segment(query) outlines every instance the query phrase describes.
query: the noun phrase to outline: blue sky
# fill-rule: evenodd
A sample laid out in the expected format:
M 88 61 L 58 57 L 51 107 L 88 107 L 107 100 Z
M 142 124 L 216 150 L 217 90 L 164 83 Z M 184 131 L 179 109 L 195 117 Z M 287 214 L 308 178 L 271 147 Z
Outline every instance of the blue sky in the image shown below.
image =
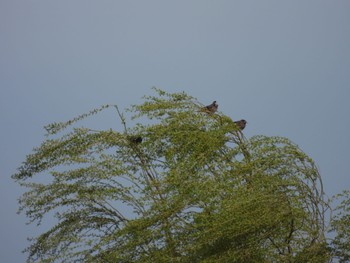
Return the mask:
M 26 237 L 34 235 L 44 228 L 25 225 L 26 219 L 24 215 L 16 215 L 18 205 L 16 200 L 23 191 L 9 178 L 28 154 L 45 139 L 43 126 L 54 121 L 64 121 L 104 104 L 118 104 L 121 109 L 139 102 L 143 95 L 152 93 L 150 87 L 155 86 L 170 92 L 185 91 L 206 105 L 217 99 L 221 111 L 235 119 L 245 119 L 249 122 L 244 134 L 248 137 L 255 135 L 282 136 L 287 137 L 297 144 L 316 161 L 322 175 L 326 193 L 330 196 L 350 187 L 348 170 L 350 142 L 349 136 L 350 124 L 350 86 L 350 2 L 346 0 L 327 1 L 323 0 L 295 1 L 268 0 L 262 1 L 205 0 L 155 1 L 102 1 L 79 0 L 72 1 L 16 0 L 0 0 L 0 7 L 0 177 L 1 238 L 0 254 L 3 262 L 24 262 L 26 256 L 20 252 L 27 245 Z M 121 129 L 112 111 L 93 119 L 93 126 Z M 48 218 L 43 227 L 51 224 Z

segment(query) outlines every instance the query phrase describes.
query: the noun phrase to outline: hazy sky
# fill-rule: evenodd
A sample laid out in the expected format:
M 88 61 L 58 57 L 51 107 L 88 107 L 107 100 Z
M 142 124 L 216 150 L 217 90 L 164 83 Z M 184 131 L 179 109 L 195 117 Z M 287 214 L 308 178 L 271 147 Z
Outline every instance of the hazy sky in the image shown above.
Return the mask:
M 350 161 L 350 117 L 350 1 L 300 0 L 287 1 L 273 0 L 239 1 L 229 0 L 143 1 L 37 0 L 0 0 L 0 212 L 0 248 L 1 262 L 24 262 L 26 255 L 20 251 L 28 245 L 26 238 L 50 225 L 50 219 L 45 221 L 44 228 L 38 229 L 33 225 L 27 226 L 25 215 L 15 215 L 18 207 L 17 199 L 23 191 L 9 178 L 28 154 L 45 139 L 43 126 L 51 122 L 66 120 L 104 104 L 117 104 L 122 108 L 140 102 L 141 96 L 152 94 L 151 87 L 155 86 L 170 92 L 186 91 L 206 105 L 217 99 L 221 111 L 235 119 L 245 119 L 249 122 L 244 134 L 248 137 L 255 135 L 282 136 L 287 137 L 297 144 L 316 161 L 322 175 L 326 193 L 330 196 L 350 187 L 348 168 Z M 113 111 L 93 119 L 94 126 L 120 128 Z

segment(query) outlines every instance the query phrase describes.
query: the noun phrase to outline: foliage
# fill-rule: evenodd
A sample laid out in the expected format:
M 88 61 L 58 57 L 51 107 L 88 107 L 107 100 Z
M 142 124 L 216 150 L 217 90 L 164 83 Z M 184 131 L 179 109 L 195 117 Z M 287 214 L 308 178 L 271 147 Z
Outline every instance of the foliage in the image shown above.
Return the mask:
M 29 190 L 20 198 L 20 211 L 25 212 L 30 221 L 40 223 L 43 218 L 53 214 L 58 221 L 53 227 L 34 239 L 26 250 L 29 254 L 28 262 L 71 262 L 75 260 L 87 262 L 321 262 L 328 262 L 329 254 L 325 239 L 325 213 L 327 206 L 324 196 L 321 178 L 313 161 L 294 144 L 284 137 L 255 136 L 247 140 L 231 118 L 221 113 L 209 114 L 202 111 L 203 104 L 184 93 L 170 94 L 156 88 L 157 95 L 144 97 L 144 103 L 130 107 L 134 120 L 146 119 L 147 123 L 138 122 L 134 127 L 128 128 L 125 116 L 115 107 L 124 127 L 123 132 L 113 130 L 95 131 L 82 127 L 68 128 L 82 119 L 112 106 L 105 106 L 65 123 L 57 123 L 47 126 L 49 138 L 30 154 L 13 178 Z M 135 136 L 142 138 L 142 142 L 134 140 Z
M 335 237 L 332 241 L 333 252 L 335 257 L 341 263 L 350 261 L 350 191 L 344 191 L 343 193 L 336 196 L 335 200 L 341 200 L 340 204 L 336 207 L 336 214 L 332 221 L 332 227 L 331 231 L 335 233 Z

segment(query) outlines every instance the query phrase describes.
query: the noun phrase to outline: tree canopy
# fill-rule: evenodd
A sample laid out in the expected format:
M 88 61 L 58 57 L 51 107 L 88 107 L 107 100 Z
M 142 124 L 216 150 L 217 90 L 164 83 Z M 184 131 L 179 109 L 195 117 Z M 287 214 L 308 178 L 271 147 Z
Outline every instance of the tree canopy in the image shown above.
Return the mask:
M 54 123 L 46 127 L 48 135 L 45 141 L 28 156 L 13 178 L 28 190 L 20 199 L 20 211 L 24 212 L 31 222 L 41 223 L 43 217 L 54 217 L 57 222 L 52 228 L 32 239 L 27 251 L 29 262 L 240 262 L 328 262 L 332 255 L 326 239 L 326 211 L 329 205 L 323 190 L 322 180 L 315 164 L 298 146 L 286 138 L 258 135 L 247 139 L 232 118 L 218 111 L 214 113 L 203 111 L 203 104 L 185 93 L 168 93 L 155 88 L 155 96 L 145 96 L 143 104 L 131 106 L 127 111 L 132 115 L 131 120 L 115 105 L 107 105 L 64 123 Z M 109 109 L 115 110 L 123 129 L 94 130 L 78 125 L 81 120 Z

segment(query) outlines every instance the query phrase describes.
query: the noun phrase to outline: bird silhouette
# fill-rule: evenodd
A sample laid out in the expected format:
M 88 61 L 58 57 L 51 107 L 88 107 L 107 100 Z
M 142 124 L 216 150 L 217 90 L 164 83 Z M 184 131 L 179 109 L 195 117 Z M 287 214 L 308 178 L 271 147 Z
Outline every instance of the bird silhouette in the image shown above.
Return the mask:
M 130 136 L 129 139 L 130 142 L 137 144 L 141 143 L 143 139 L 141 136 Z
M 216 112 L 218 110 L 218 106 L 220 106 L 215 102 L 217 101 L 213 101 L 213 103 L 204 107 L 203 110 L 204 111 L 211 114 Z
M 246 127 L 247 121 L 243 119 L 242 119 L 238 121 L 233 122 L 238 126 L 238 127 L 241 131 L 242 130 Z

